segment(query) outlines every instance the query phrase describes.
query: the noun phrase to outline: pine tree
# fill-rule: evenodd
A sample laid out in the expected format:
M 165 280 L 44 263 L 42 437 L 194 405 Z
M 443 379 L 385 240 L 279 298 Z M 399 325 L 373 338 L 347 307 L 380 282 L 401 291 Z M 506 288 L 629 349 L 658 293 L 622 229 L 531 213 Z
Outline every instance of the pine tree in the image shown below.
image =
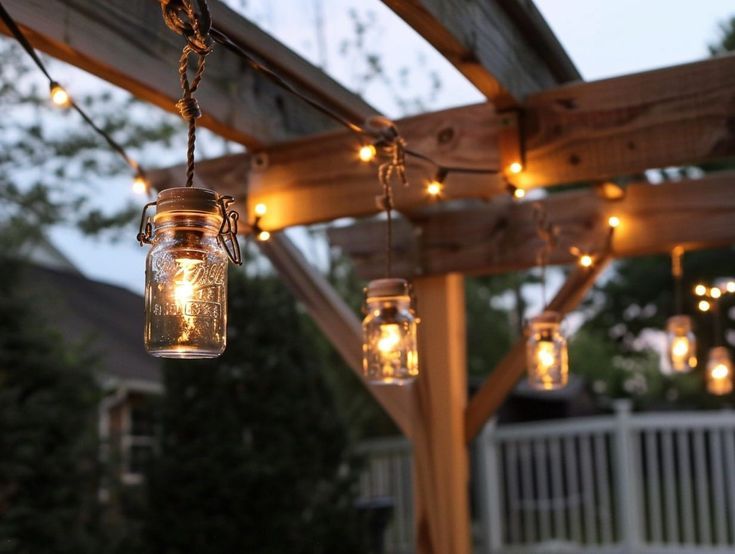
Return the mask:
M 194 552 L 199 554 L 244 552 L 273 553 L 358 553 L 364 551 L 358 518 L 354 508 L 354 462 L 349 453 L 347 435 L 319 371 L 321 354 L 312 345 L 313 336 L 291 297 L 275 277 L 245 278 L 241 273 L 232 273 L 230 287 L 230 321 L 228 349 L 220 359 L 209 361 L 173 361 L 165 367 L 166 393 L 162 401 L 161 455 L 152 465 L 149 478 L 149 514 L 145 539 L 152 552 L 163 554 Z
M 17 261 L 0 258 L 0 350 L 0 553 L 47 554 L 51 552 L 77 554 L 97 552 L 94 529 L 96 493 L 96 472 L 97 446 L 95 440 L 98 390 L 88 362 L 64 345 L 59 337 L 47 327 L 16 287 L 23 275 Z

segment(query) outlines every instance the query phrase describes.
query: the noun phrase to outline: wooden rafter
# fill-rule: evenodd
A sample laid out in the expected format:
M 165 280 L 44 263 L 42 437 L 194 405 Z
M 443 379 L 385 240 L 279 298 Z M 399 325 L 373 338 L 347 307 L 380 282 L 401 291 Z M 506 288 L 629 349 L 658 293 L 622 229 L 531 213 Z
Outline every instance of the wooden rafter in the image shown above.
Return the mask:
M 531 1 L 501 0 L 470 2 L 459 0 L 383 0 L 389 6 L 451 62 L 490 100 L 499 108 L 518 106 L 527 95 L 568 81 L 581 80 L 581 76 L 541 15 Z
M 88 0 L 4 0 L 5 7 L 22 27 L 35 47 L 124 88 L 138 97 L 169 111 L 175 111 L 174 104 L 181 94 L 176 69 L 183 41 L 164 25 L 159 4 L 150 0 L 110 0 L 103 2 Z M 255 147 L 336 127 L 334 123 L 249 68 L 243 61 L 220 46 L 207 60 L 207 76 L 198 95 L 204 114 L 200 123 L 222 136 L 249 146 Z M 257 54 L 299 87 L 342 114 L 359 120 L 375 112 L 369 105 L 218 0 L 208 0 L 217 26 L 226 31 L 236 42 Z M 0 31 L 8 32 L 1 24 Z
M 466 442 L 470 443 L 480 431 L 488 419 L 496 411 L 524 373 L 526 367 L 525 348 L 525 340 L 521 338 L 511 349 L 496 367 L 470 401 L 466 411 L 465 424 L 465 434 Z M 564 315 L 574 309 L 582 300 L 611 260 L 608 255 L 600 258 L 594 266 L 588 269 L 578 268 L 572 273 L 553 299 L 549 304 L 548 309 L 557 311 Z
M 625 198 L 617 202 L 602 199 L 593 188 L 552 194 L 540 201 L 551 222 L 560 229 L 559 244 L 551 253 L 550 264 L 572 264 L 575 259 L 569 248 L 573 246 L 590 253 L 601 252 L 605 243 L 609 215 L 620 217 L 621 223 L 615 234 L 613 246 L 615 257 L 625 257 L 665 252 L 680 244 L 690 248 L 715 247 L 735 243 L 735 173 L 726 172 L 702 178 L 658 185 L 642 184 L 627 186 Z M 414 214 L 411 222 L 398 220 L 394 228 L 395 273 L 402 276 L 427 275 L 456 271 L 468 274 L 490 274 L 526 269 L 537 265 L 536 253 L 541 244 L 536 232 L 533 202 L 514 203 L 507 199 L 505 201 L 425 214 Z M 330 243 L 339 247 L 352 259 L 358 275 L 366 279 L 377 277 L 384 254 L 384 222 L 372 220 L 329 230 Z
M 691 64 L 596 82 L 569 85 L 530 97 L 524 113 L 526 171 L 515 182 L 525 188 L 640 174 L 645 169 L 700 163 L 735 156 L 735 133 L 730 123 L 735 117 L 735 54 Z M 255 203 L 264 202 L 269 206 L 269 216 L 263 223 L 269 230 L 350 216 L 361 216 L 379 211 L 374 199 L 379 190 L 374 167 L 358 163 L 355 156 L 357 137 L 343 130 L 275 146 L 260 153 L 250 172 L 250 214 Z M 397 122 L 410 146 L 447 165 L 466 165 L 472 167 L 499 167 L 501 163 L 499 141 L 502 118 L 488 105 L 475 105 L 413 117 Z M 446 182 L 446 198 L 489 198 L 505 193 L 504 183 L 497 176 L 452 174 Z M 434 175 L 434 167 L 414 162 L 409 168 L 410 188 L 396 187 L 397 208 L 409 214 L 428 204 L 421 184 Z M 248 157 L 241 155 L 201 164 L 199 169 L 213 184 L 234 173 L 245 175 L 250 167 Z M 246 186 L 238 180 L 234 188 L 218 187 L 223 190 L 241 196 Z

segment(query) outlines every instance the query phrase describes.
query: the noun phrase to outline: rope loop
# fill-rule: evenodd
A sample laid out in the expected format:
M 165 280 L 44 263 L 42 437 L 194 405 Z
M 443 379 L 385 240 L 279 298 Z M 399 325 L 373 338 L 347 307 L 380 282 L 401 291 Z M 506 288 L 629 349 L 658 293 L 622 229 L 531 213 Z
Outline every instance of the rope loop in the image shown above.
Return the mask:
M 211 29 L 212 20 L 206 0 L 195 0 L 198 7 L 198 14 L 191 0 L 160 0 L 164 22 L 173 31 L 185 37 L 188 45 L 194 52 L 201 56 L 205 56 L 212 51 L 212 40 L 209 34 Z

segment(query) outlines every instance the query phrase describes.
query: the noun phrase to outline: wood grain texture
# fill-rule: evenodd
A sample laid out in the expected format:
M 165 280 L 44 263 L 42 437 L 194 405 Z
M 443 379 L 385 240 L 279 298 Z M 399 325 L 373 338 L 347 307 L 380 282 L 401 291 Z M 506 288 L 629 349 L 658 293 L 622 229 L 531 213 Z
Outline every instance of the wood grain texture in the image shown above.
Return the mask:
M 470 443 L 481 430 L 487 421 L 497 410 L 525 372 L 526 368 L 525 349 L 525 339 L 520 339 L 511 349 L 496 367 L 470 401 L 466 411 L 465 434 L 465 442 Z M 602 256 L 593 267 L 588 269 L 578 268 L 570 274 L 567 280 L 549 304 L 548 309 L 553 310 L 565 315 L 574 309 L 583 299 L 596 280 L 604 271 L 611 260 L 611 256 Z
M 274 235 L 266 242 L 258 242 L 258 246 L 271 262 L 281 279 L 306 309 L 314 321 L 352 370 L 362 379 L 362 345 L 363 341 L 361 322 L 327 281 L 314 267 L 310 265 L 295 245 L 282 232 Z M 375 387 L 364 384 L 375 399 L 392 418 L 405 435 L 411 439 L 414 425 L 410 389 L 399 387 Z
M 415 406 L 413 442 L 415 495 L 415 521 L 417 536 L 417 552 L 421 554 L 467 554 L 471 553 L 469 502 L 469 457 L 464 438 L 464 416 L 467 399 L 466 362 L 465 302 L 463 276 L 456 274 L 417 279 L 414 284 L 422 320 L 419 332 L 421 374 L 415 384 Z
M 539 93 L 528 98 L 525 108 L 526 169 L 519 184 L 530 187 L 630 175 L 647 169 L 700 163 L 705 161 L 735 156 L 735 55 L 730 54 L 699 62 L 593 82 L 572 84 Z
M 613 253 L 617 258 L 667 252 L 679 244 L 688 249 L 715 247 L 735 243 L 735 173 L 725 172 L 698 179 L 654 185 L 642 184 L 626 186 L 626 197 L 619 201 L 607 201 L 589 189 L 554 194 L 537 202 L 544 207 L 550 222 L 559 228 L 558 246 L 551 252 L 550 264 L 574 264 L 575 258 L 568 249 L 573 246 L 592 254 L 602 251 L 606 245 L 609 215 L 617 215 L 622 222 L 613 239 Z M 542 244 L 536 233 L 532 202 L 511 203 L 508 199 L 487 204 L 423 214 L 414 213 L 412 219 L 415 229 L 407 220 L 397 220 L 394 234 L 395 274 L 409 278 L 416 275 L 441 274 L 452 270 L 466 274 L 491 274 L 526 269 L 536 265 L 536 255 Z M 359 277 L 369 279 L 377 275 L 383 256 L 384 222 L 371 220 L 329 230 L 330 242 L 351 257 Z
M 500 0 L 385 0 L 383 1 L 429 42 L 498 107 L 517 106 L 527 95 L 560 83 L 580 79 L 580 75 L 541 15 L 530 0 L 524 2 Z
M 21 26 L 35 47 L 126 89 L 138 97 L 169 111 L 175 111 L 174 103 L 180 97 L 177 70 L 183 39 L 167 28 L 163 22 L 159 3 L 149 0 L 6 0 L 4 6 Z M 246 63 L 220 46 L 215 46 L 215 52 L 208 57 L 205 78 L 197 96 L 204 113 L 200 123 L 220 135 L 249 146 L 254 147 L 333 128 L 335 124 L 299 99 L 285 92 L 249 68 Z M 236 42 L 258 53 L 267 63 L 292 80 L 298 86 L 343 114 L 361 120 L 375 110 L 284 46 L 217 0 L 209 0 L 214 23 L 231 35 Z M 72 83 L 65 83 L 73 93 Z M 1 24 L 0 31 L 8 33 Z

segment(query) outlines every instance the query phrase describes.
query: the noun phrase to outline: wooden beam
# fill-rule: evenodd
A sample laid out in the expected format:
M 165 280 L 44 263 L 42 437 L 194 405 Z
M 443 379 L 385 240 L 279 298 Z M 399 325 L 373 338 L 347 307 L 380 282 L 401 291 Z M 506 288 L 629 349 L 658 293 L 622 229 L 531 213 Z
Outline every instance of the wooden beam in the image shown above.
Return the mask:
M 528 98 L 525 108 L 526 169 L 518 183 L 526 187 L 575 182 L 587 179 L 604 179 L 633 174 L 649 169 L 700 163 L 704 161 L 735 156 L 735 53 L 703 61 L 588 83 L 571 84 L 536 94 Z
M 415 495 L 415 522 L 417 537 L 417 551 L 421 554 L 471 554 L 471 542 L 469 504 L 469 457 L 464 438 L 464 412 L 467 400 L 465 310 L 464 284 L 462 275 L 452 274 L 441 276 L 417 279 L 414 286 L 419 303 L 422 320 L 419 331 L 421 375 L 414 385 L 416 396 L 413 443 Z
M 511 349 L 508 353 L 495 368 L 471 400 L 466 410 L 465 437 L 466 442 L 470 443 L 503 402 L 526 370 L 525 347 L 525 339 L 521 338 Z M 598 277 L 604 272 L 612 257 L 606 256 L 597 261 L 593 267 L 588 269 L 578 268 L 573 272 L 548 306 L 548 310 L 553 310 L 565 315 L 575 308 L 583 299 Z
M 735 54 L 682 66 L 597 82 L 567 86 L 530 97 L 524 113 L 526 171 L 513 181 L 526 189 L 575 181 L 641 174 L 644 169 L 691 164 L 735 156 Z M 270 208 L 264 226 L 270 230 L 345 217 L 362 216 L 377 212 L 375 197 L 379 192 L 374 165 L 359 164 L 355 156 L 358 140 L 350 132 L 336 132 L 279 145 L 258 155 L 250 173 L 251 213 L 253 204 L 264 201 Z M 491 105 L 475 105 L 413 117 L 397 122 L 410 146 L 446 165 L 499 168 L 502 128 L 509 114 L 495 114 Z M 451 174 L 445 186 L 446 199 L 488 198 L 507 193 L 502 180 L 496 176 Z M 430 200 L 423 194 L 422 182 L 434 175 L 435 168 L 414 162 L 409 167 L 410 188 L 395 187 L 397 208 L 407 213 L 427 206 Z M 213 184 L 223 180 L 218 177 L 231 169 L 219 160 L 210 177 Z M 245 156 L 230 157 L 233 166 L 243 174 L 248 171 Z M 241 195 L 244 189 L 238 181 L 236 190 L 223 190 Z
M 576 261 L 569 249 L 574 246 L 588 253 L 600 252 L 605 247 L 609 215 L 620 217 L 621 223 L 615 234 L 612 251 L 617 258 L 667 252 L 680 243 L 688 249 L 715 247 L 735 243 L 735 173 L 724 172 L 701 178 L 657 185 L 643 184 L 627 186 L 625 199 L 611 202 L 602 198 L 591 188 L 553 194 L 538 202 L 548 214 L 548 220 L 559 228 L 558 246 L 551 253 L 550 264 L 567 264 Z M 526 269 L 537 265 L 536 255 L 542 244 L 536 233 L 533 202 L 513 203 L 508 200 L 445 211 L 413 215 L 412 224 L 405 220 L 396 220 L 394 230 L 394 273 L 407 278 L 456 271 L 468 274 L 493 274 Z M 352 258 L 356 271 L 361 278 L 370 279 L 379 275 L 384 253 L 384 222 L 371 220 L 344 227 L 331 228 L 328 232 L 330 242 Z
M 181 96 L 176 68 L 184 40 L 167 28 L 163 22 L 159 3 L 149 0 L 5 0 L 4 5 L 24 30 L 35 47 L 126 89 L 138 97 L 169 111 L 175 111 L 174 103 Z M 335 124 L 297 98 L 287 93 L 253 70 L 243 61 L 220 46 L 215 46 L 215 52 L 208 57 L 206 75 L 197 97 L 204 112 L 201 123 L 223 137 L 254 147 L 333 128 Z M 256 53 L 271 66 L 309 94 L 346 116 L 360 120 L 375 112 L 370 106 L 218 0 L 209 0 L 214 24 L 233 38 L 235 42 Z M 65 83 L 74 94 L 72 83 Z M 1 24 L 0 31 L 8 33 Z
M 268 242 L 258 242 L 260 249 L 269 259 L 281 278 L 297 299 L 306 309 L 314 321 L 352 370 L 362 379 L 362 346 L 363 340 L 361 323 L 352 311 L 319 272 L 309 264 L 294 244 L 283 233 L 273 234 Z M 409 388 L 393 387 L 385 387 L 377 388 L 364 383 L 376 400 L 393 419 L 402 432 L 408 437 L 412 437 L 412 405 Z
M 581 79 L 580 75 L 546 22 L 531 1 L 503 0 L 472 2 L 461 0 L 385 0 L 383 1 L 429 42 L 498 107 L 503 108 L 518 105 L 527 95 L 561 83 Z

